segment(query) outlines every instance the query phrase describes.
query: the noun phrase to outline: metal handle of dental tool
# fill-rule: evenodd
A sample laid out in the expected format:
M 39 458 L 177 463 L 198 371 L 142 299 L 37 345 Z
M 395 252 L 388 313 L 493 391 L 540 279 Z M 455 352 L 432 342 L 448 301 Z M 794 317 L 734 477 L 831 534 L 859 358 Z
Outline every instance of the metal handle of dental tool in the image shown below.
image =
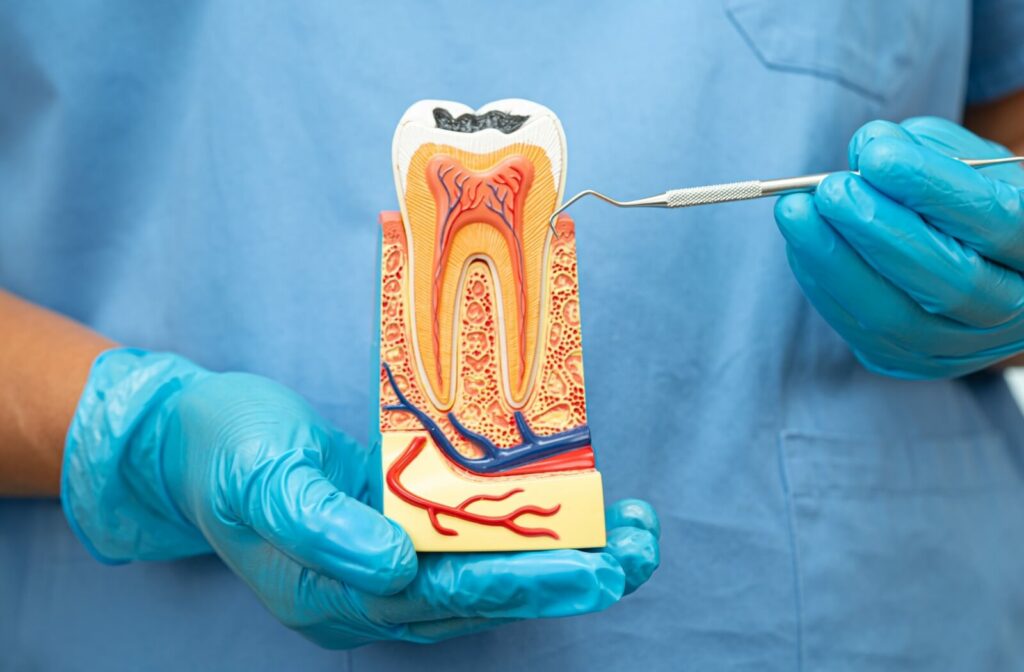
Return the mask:
M 593 190 L 586 190 L 575 195 L 554 211 L 549 220 L 549 226 L 556 237 L 555 225 L 556 217 L 577 201 L 586 196 L 593 196 L 617 207 L 651 207 L 678 208 L 755 199 L 792 193 L 813 191 L 831 173 L 820 173 L 795 177 L 745 181 L 676 189 L 653 196 L 629 201 L 620 201 Z M 988 159 L 958 159 L 967 165 L 976 168 L 1013 163 L 1024 162 L 1024 156 L 1013 156 Z

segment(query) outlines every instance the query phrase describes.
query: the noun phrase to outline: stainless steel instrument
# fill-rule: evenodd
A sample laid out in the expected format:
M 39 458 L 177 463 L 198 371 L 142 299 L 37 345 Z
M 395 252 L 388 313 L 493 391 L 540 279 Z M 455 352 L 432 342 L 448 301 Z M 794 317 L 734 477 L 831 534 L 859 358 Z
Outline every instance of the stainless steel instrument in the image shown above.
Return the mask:
M 754 180 L 675 189 L 656 195 L 629 201 L 618 200 L 593 190 L 585 190 L 573 196 L 556 209 L 549 220 L 549 226 L 557 238 L 554 225 L 558 215 L 585 196 L 593 196 L 615 206 L 624 208 L 643 207 L 677 208 L 754 199 L 792 193 L 813 191 L 831 173 L 821 173 L 795 177 L 764 180 Z M 1012 156 L 989 159 L 957 159 L 969 166 L 977 168 L 1020 162 L 1024 162 L 1024 156 Z

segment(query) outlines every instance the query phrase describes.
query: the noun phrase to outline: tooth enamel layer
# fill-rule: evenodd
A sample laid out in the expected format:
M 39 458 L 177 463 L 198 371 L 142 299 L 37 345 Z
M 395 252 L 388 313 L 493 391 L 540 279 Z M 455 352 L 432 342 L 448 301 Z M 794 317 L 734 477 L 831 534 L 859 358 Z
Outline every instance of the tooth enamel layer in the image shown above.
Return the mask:
M 508 134 L 493 128 L 463 133 L 436 128 L 432 110 L 440 106 L 455 116 L 473 111 L 464 105 L 443 101 L 421 101 L 408 110 L 396 130 L 393 153 L 396 181 L 409 250 L 410 275 L 408 285 L 412 337 L 417 371 L 432 404 L 439 410 L 449 410 L 455 399 L 455 370 L 460 288 L 472 263 L 485 263 L 493 277 L 497 307 L 503 393 L 510 406 L 518 409 L 525 404 L 533 387 L 540 358 L 539 346 L 545 299 L 545 272 L 549 242 L 548 218 L 561 199 L 564 179 L 564 136 L 558 120 L 548 109 L 527 101 L 495 101 L 477 111 L 500 110 L 529 117 L 518 130 Z

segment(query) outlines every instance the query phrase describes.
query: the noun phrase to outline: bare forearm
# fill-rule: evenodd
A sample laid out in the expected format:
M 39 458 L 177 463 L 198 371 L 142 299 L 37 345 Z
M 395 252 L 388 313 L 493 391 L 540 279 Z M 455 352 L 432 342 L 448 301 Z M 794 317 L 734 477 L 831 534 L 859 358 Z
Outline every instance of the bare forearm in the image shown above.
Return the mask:
M 66 318 L 21 300 L 0 289 L 0 432 L 0 496 L 52 496 L 58 494 L 64 438 L 93 360 L 103 351 L 115 346 L 113 342 Z
M 1019 122 L 1018 127 L 1019 135 L 1016 142 L 1010 144 L 1011 151 L 1018 156 L 1024 156 L 1024 123 Z M 1001 364 L 1004 368 L 1015 367 L 1024 367 L 1024 353 L 1021 353 Z M 1020 95 L 1022 103 L 1022 108 L 1024 108 L 1024 93 Z
M 1020 135 L 1015 142 L 1009 143 L 1005 143 L 1015 155 L 1024 155 L 1024 123 L 1020 123 Z M 998 368 L 1004 368 L 1024 366 L 1024 352 L 1001 362 Z M 1021 101 L 1024 103 L 1024 94 L 1021 94 Z M 1024 116 L 1024 109 L 1020 112 Z M 1023 109 L 1024 105 L 1020 105 Z
M 995 102 L 971 108 L 966 112 L 965 125 L 978 134 L 1007 146 L 1015 154 L 1024 156 L 1024 90 Z M 1000 363 L 995 368 L 999 369 L 1014 366 L 1024 366 L 1024 354 L 1019 354 Z
M 994 102 L 968 108 L 965 117 L 965 125 L 977 134 L 1003 144 L 1018 154 L 1024 147 L 1024 90 Z

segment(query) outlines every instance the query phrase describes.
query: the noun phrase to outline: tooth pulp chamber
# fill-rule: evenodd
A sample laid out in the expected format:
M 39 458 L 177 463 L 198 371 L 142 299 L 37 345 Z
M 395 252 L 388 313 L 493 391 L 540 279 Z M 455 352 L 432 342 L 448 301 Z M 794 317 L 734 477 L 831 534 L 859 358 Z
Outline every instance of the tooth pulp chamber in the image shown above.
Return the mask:
M 436 203 L 437 237 L 433 267 L 434 278 L 431 292 L 432 336 L 435 352 L 440 351 L 440 333 L 441 313 L 439 300 L 452 250 L 452 239 L 467 225 L 479 223 L 496 228 L 503 238 L 512 276 L 512 292 L 515 305 L 514 321 L 518 348 L 510 355 L 515 358 L 512 384 L 519 390 L 522 386 L 526 363 L 526 290 L 522 244 L 523 228 L 522 213 L 524 200 L 533 182 L 533 165 L 521 156 L 515 155 L 506 158 L 485 173 L 478 173 L 465 167 L 456 159 L 447 155 L 436 155 L 427 164 L 427 180 Z M 442 383 L 441 359 L 437 357 L 436 382 Z
M 501 298 L 500 315 L 503 350 L 501 354 L 503 381 L 508 403 L 521 407 L 530 391 L 530 378 L 537 354 L 537 333 L 541 323 L 543 285 L 542 274 L 548 236 L 545 219 L 553 210 L 557 195 L 547 157 L 538 147 L 512 145 L 503 150 L 480 155 L 450 146 L 429 144 L 421 147 L 411 161 L 405 198 L 413 268 L 412 289 L 417 352 L 433 400 L 440 407 L 449 407 L 453 400 L 456 328 L 455 309 L 460 275 L 471 258 L 487 260 L 498 275 L 495 279 Z

